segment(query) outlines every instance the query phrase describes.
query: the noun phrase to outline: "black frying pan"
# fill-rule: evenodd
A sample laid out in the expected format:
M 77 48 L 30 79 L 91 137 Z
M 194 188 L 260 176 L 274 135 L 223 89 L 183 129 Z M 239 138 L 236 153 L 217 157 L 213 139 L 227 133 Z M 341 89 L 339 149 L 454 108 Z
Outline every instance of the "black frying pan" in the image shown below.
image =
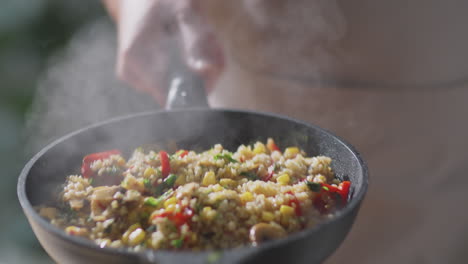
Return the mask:
M 21 173 L 18 183 L 18 196 L 22 207 L 39 241 L 52 258 L 60 263 L 209 263 L 211 259 L 217 259 L 216 263 L 320 263 L 336 250 L 351 228 L 368 187 L 368 173 L 366 165 L 354 148 L 329 132 L 311 124 L 276 115 L 254 112 L 231 110 L 213 110 L 202 108 L 194 108 L 144 113 L 118 118 L 85 128 L 62 138 L 47 146 L 30 160 Z M 49 204 L 57 198 L 57 194 L 67 175 L 78 172 L 82 157 L 89 153 L 118 148 L 127 152 L 141 145 L 155 143 L 164 144 L 174 140 L 180 148 L 200 150 L 207 149 L 218 142 L 234 152 L 239 144 L 248 144 L 259 140 L 263 141 L 272 136 L 281 148 L 294 145 L 300 146 L 310 155 L 326 155 L 334 160 L 332 166 L 338 177 L 348 179 L 352 182 L 349 202 L 345 208 L 336 213 L 335 217 L 312 229 L 305 230 L 280 240 L 265 243 L 257 247 L 247 246 L 215 253 L 220 258 L 214 258 L 214 252 L 209 251 L 197 253 L 189 252 L 153 251 L 149 250 L 139 253 L 132 253 L 123 248 L 119 249 L 100 248 L 92 242 L 79 237 L 70 236 L 38 215 L 32 207 L 44 204 Z M 173 83 L 170 99 L 171 108 L 206 105 L 206 97 L 198 96 L 203 90 L 195 75 L 193 81 Z

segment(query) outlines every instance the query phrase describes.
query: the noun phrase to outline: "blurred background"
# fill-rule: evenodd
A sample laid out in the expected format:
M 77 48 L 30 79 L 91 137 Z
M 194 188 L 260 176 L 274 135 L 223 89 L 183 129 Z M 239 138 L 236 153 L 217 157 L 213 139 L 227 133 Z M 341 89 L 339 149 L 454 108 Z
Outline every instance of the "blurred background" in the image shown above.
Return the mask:
M 0 263 L 53 263 L 43 250 L 34 236 L 20 207 L 16 194 L 16 186 L 17 178 L 23 166 L 34 153 L 51 141 L 71 131 L 88 124 L 110 117 L 132 112 L 158 108 L 151 99 L 126 87 L 114 78 L 114 69 L 116 45 L 115 40 L 115 29 L 99 1 L 91 0 L 2 0 L 0 12 L 0 150 L 2 173 L 2 182 L 0 186 L 0 207 L 3 211 L 0 215 Z M 95 110 L 83 112 L 83 108 Z M 64 108 L 68 114 L 63 116 Z

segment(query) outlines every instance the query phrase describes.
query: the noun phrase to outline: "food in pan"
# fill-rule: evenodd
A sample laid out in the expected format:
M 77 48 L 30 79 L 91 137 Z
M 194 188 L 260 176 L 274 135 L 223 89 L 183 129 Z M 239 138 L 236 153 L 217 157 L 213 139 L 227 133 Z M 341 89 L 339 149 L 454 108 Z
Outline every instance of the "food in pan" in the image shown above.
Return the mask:
M 218 144 L 203 152 L 180 150 L 170 154 L 164 151 L 146 151 L 137 148 L 127 162 L 118 149 L 87 155 L 83 159 L 80 175 L 71 175 L 67 177 L 57 205 L 38 208 L 40 214 L 70 235 L 88 238 L 101 247 L 125 247 L 137 251 L 145 249 L 196 250 L 231 248 L 250 244 L 254 246 L 269 240 L 278 239 L 312 226 L 330 217 L 347 203 L 350 182 L 337 179 L 330 165 L 332 160 L 326 156 L 307 157 L 306 153 L 297 147 L 289 147 L 281 151 L 271 138 L 265 143 L 257 142 L 252 145 L 241 145 L 233 154 Z

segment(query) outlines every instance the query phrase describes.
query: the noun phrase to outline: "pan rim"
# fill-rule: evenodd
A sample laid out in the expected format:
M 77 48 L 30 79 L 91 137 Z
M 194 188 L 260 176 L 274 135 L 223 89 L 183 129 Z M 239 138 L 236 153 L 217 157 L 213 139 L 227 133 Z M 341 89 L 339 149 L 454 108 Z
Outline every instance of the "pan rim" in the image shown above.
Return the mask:
M 56 236 L 77 246 L 92 250 L 97 250 L 107 254 L 116 254 L 128 256 L 143 257 L 147 257 L 148 253 L 187 255 L 204 255 L 219 251 L 226 252 L 237 252 L 241 254 L 247 254 L 252 251 L 261 251 L 281 247 L 291 242 L 301 240 L 315 233 L 324 226 L 330 225 L 340 220 L 350 213 L 361 204 L 368 190 L 369 180 L 367 164 L 355 147 L 350 144 L 346 141 L 332 132 L 313 124 L 281 114 L 232 108 L 212 108 L 196 107 L 194 108 L 167 110 L 147 111 L 120 116 L 112 118 L 87 126 L 65 135 L 48 144 L 30 159 L 22 170 L 18 179 L 17 190 L 17 195 L 21 206 L 26 215 L 33 218 L 35 222 L 48 232 Z M 212 112 L 237 113 L 269 117 L 293 122 L 302 126 L 310 128 L 329 135 L 349 150 L 358 162 L 362 175 L 362 185 L 359 192 L 353 194 L 353 199 L 348 203 L 346 207 L 336 212 L 332 218 L 322 222 L 313 227 L 289 235 L 285 238 L 268 242 L 255 247 L 248 245 L 232 249 L 216 250 L 206 250 L 197 252 L 189 251 L 181 251 L 175 252 L 167 250 L 153 250 L 147 249 L 140 252 L 131 251 L 124 247 L 118 248 L 102 248 L 87 239 L 68 235 L 61 229 L 54 226 L 39 215 L 33 207 L 26 194 L 26 184 L 29 173 L 34 164 L 46 153 L 51 149 L 62 142 L 71 138 L 85 131 L 112 123 L 121 122 L 133 118 L 169 113 L 184 112 L 192 111 L 201 112 L 205 111 Z

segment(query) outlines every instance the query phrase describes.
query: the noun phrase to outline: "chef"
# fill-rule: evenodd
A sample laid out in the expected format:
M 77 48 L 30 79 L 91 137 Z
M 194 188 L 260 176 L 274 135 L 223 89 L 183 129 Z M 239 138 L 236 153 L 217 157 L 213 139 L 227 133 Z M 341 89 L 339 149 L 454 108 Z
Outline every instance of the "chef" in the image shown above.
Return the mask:
M 117 75 L 133 87 L 150 94 L 162 105 L 166 99 L 166 85 L 171 57 L 168 49 L 177 47 L 190 68 L 204 78 L 211 107 L 239 108 L 279 113 L 310 122 L 330 130 L 355 146 L 363 155 L 370 169 L 371 185 L 359 215 L 348 237 L 326 263 L 465 263 L 464 255 L 468 238 L 468 213 L 466 209 L 468 178 L 467 172 L 468 98 L 468 34 L 465 27 L 468 4 L 453 0 L 395 1 L 265 0 L 106 0 L 105 5 L 116 22 L 118 33 Z

